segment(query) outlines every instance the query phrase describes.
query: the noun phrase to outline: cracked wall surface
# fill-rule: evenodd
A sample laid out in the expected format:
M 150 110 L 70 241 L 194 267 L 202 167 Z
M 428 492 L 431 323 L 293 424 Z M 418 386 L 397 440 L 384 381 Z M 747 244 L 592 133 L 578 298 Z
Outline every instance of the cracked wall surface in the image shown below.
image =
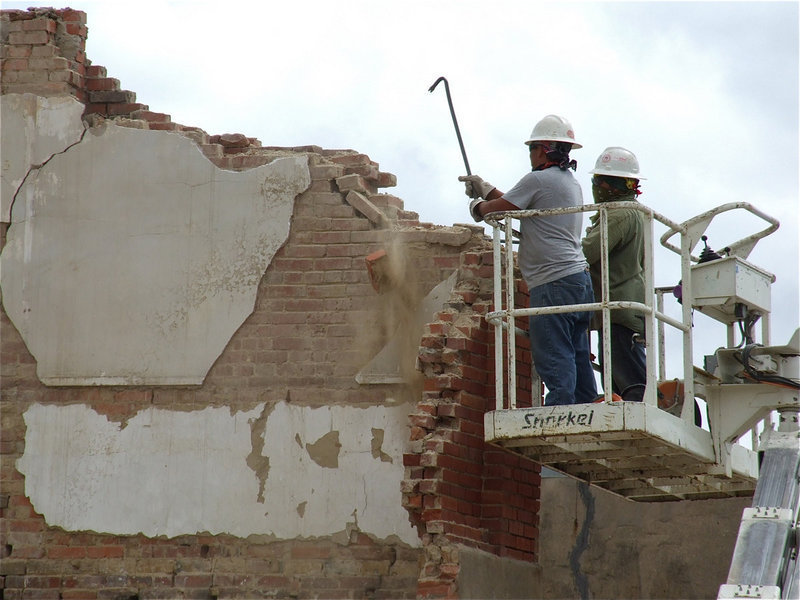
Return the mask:
M 10 211 L 15 194 L 24 180 L 32 165 L 41 165 L 55 154 L 63 151 L 71 145 L 79 141 L 85 130 L 81 118 L 85 105 L 70 97 L 44 97 L 31 94 L 5 94 L 0 97 L 0 120 L 2 124 L 2 135 L 0 139 L 0 158 L 2 165 L 0 172 L 0 222 L 10 222 Z
M 232 534 L 243 538 L 257 533 L 283 539 L 329 536 L 353 526 L 382 539 L 394 537 L 416 547 L 420 543 L 402 505 L 400 484 L 405 470 L 400 461 L 388 458 L 401 456 L 408 446 L 407 405 L 360 408 L 337 406 L 313 408 L 282 402 L 270 407 L 263 405 L 233 414 L 229 408 L 208 407 L 194 412 L 149 408 L 118 424 L 84 405 L 32 405 L 23 413 L 26 426 L 25 451 L 16 466 L 25 476 L 26 493 L 48 524 L 72 531 L 85 530 L 123 535 L 174 536 L 203 532 Z
M 244 172 L 225 171 L 210 162 L 191 139 L 171 132 L 134 129 L 106 122 L 87 130 L 81 141 L 56 154 L 26 176 L 13 204 L 6 246 L 1 254 L 3 305 L 36 359 L 38 376 L 45 385 L 170 385 L 199 384 L 243 320 L 252 312 L 260 279 L 276 252 L 287 239 L 295 197 L 311 185 L 306 156 L 285 157 Z M 64 121 L 59 129 L 41 103 L 31 126 L 31 100 L 16 98 L 4 103 L 4 117 L 12 115 L 11 123 L 28 124 L 3 135 L 29 140 L 34 124 L 50 123 L 46 131 L 77 133 L 76 114 L 57 102 L 52 109 Z M 4 187 L 20 180 L 19 156 L 12 161 Z M 44 147 L 31 162 L 57 148 L 55 142 L 28 144 L 32 148 Z
M 730 498 L 681 502 L 633 502 L 571 478 L 559 476 L 542 479 L 542 545 L 538 567 L 539 575 L 536 598 L 716 598 L 721 581 L 726 578 L 742 512 L 752 501 L 747 498 Z M 485 580 L 476 577 L 483 572 L 475 571 L 465 574 L 471 579 L 476 598 L 493 593 Z

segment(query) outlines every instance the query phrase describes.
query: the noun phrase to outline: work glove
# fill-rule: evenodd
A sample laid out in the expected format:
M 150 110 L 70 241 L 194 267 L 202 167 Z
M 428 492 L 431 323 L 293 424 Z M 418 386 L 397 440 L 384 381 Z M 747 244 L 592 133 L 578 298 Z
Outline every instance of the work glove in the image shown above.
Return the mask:
M 478 210 L 478 205 L 485 201 L 481 198 L 475 198 L 470 201 L 469 207 L 470 213 L 475 221 L 479 222 L 483 220 L 482 216 Z
M 474 175 L 469 175 L 467 176 L 459 176 L 459 181 L 465 182 L 465 194 L 472 198 L 478 198 L 485 199 L 495 187 L 489 183 L 484 181 L 481 177 Z

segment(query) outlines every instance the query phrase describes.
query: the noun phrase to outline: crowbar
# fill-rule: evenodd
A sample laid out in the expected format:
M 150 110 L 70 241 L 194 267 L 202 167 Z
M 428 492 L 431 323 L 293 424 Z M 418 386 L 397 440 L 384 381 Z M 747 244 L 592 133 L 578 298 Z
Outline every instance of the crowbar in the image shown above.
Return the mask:
M 458 141 L 465 166 L 467 175 L 471 175 L 471 172 L 456 117 L 454 110 L 447 79 L 442 76 L 437 79 L 430 87 L 428 91 L 432 93 L 439 83 L 443 81 L 444 82 L 447 99 Z
M 439 83 L 443 81 L 445 85 L 445 89 L 448 103 L 456 133 L 466 170 L 467 175 L 472 175 L 469 165 L 464 146 L 455 114 L 449 89 L 449 83 L 445 77 L 441 76 L 431 85 L 428 91 L 432 93 Z M 515 236 L 518 240 L 521 236 L 519 231 L 512 229 L 512 239 L 512 243 L 516 243 L 517 240 L 513 239 Z

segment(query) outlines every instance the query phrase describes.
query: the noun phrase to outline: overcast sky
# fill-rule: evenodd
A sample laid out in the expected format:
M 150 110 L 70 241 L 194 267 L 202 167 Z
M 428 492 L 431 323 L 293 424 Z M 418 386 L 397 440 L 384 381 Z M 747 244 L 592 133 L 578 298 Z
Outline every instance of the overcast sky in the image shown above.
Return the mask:
M 41 5 L 84 10 L 88 16 L 87 59 L 104 67 L 152 111 L 170 114 L 174 122 L 200 127 L 210 134 L 243 133 L 268 145 L 318 145 L 324 148 L 350 148 L 365 153 L 399 180 L 392 190 L 422 221 L 443 225 L 471 222 L 459 175 L 466 173 L 442 84 L 431 94 L 427 89 L 440 76 L 447 76 L 471 171 L 506 191 L 530 168 L 524 141 L 539 118 L 553 112 L 569 119 L 583 148 L 573 152 L 586 202 L 592 202 L 588 172 L 605 146 L 622 145 L 638 155 L 644 180 L 641 201 L 678 223 L 723 203 L 745 201 L 781 221 L 780 230 L 757 245 L 749 260 L 778 276 L 773 288 L 773 343 L 785 343 L 798 323 L 798 162 L 798 2 L 537 2 L 529 0 L 280 1 L 240 2 L 105 2 L 76 0 Z M 707 232 L 715 250 L 765 227 L 764 222 L 744 211 L 729 213 Z M 703 316 L 695 317 L 696 327 L 713 332 L 694 354 L 701 356 L 725 344 L 724 329 Z M 664 249 L 664 266 L 657 265 L 656 286 L 676 284 L 677 264 Z M 32 2 L 2 2 L 3 8 L 27 8 Z

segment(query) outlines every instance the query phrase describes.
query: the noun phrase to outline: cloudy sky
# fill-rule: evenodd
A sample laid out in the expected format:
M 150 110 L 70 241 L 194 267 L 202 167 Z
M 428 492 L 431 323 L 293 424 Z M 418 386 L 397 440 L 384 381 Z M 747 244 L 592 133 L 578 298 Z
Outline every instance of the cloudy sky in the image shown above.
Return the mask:
M 171 114 L 173 122 L 200 127 L 210 134 L 243 133 L 268 145 L 306 145 L 359 150 L 398 178 L 398 186 L 387 191 L 399 196 L 423 221 L 443 225 L 470 221 L 459 177 L 465 170 L 442 84 L 431 94 L 427 89 L 440 76 L 447 76 L 471 171 L 507 191 L 529 168 L 524 141 L 539 118 L 552 112 L 569 118 L 584 148 L 573 152 L 586 201 L 592 201 L 588 172 L 605 146 L 622 145 L 637 154 L 645 180 L 641 201 L 677 223 L 727 202 L 748 202 L 782 222 L 779 231 L 759 243 L 748 259 L 778 276 L 773 288 L 773 343 L 785 343 L 798 323 L 798 49 L 798 2 L 537 2 L 529 0 L 459 0 L 238 2 L 124 2 L 73 1 L 46 5 L 84 10 L 88 16 L 87 56 L 153 111 Z M 765 227 L 766 223 L 744 211 L 727 212 L 708 229 L 709 243 L 715 250 Z M 725 344 L 724 327 L 698 315 L 695 327 L 711 332 L 694 354 L 700 357 Z M 674 285 L 679 274 L 674 254 L 660 250 L 655 278 L 657 286 Z M 29 2 L 2 2 L 3 8 L 27 8 Z

